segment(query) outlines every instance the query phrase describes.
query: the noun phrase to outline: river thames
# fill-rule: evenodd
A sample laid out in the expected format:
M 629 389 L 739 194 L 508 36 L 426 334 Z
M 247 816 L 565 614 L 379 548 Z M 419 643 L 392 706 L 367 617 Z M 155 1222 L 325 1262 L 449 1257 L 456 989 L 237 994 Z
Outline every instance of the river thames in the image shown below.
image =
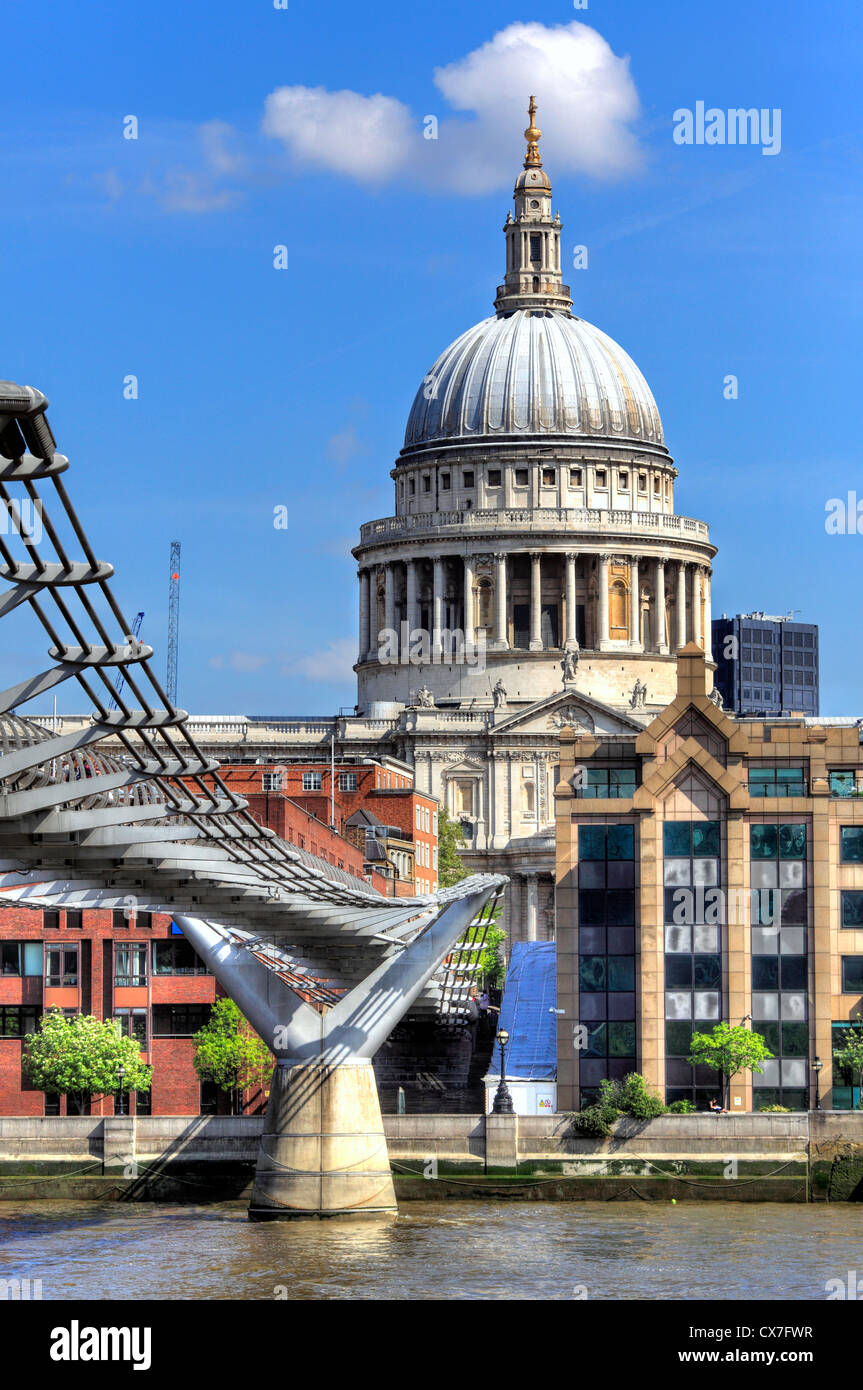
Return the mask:
M 844 1281 L 863 1261 L 863 1204 L 823 1205 L 635 1202 L 563 1203 L 408 1202 L 395 1222 L 250 1224 L 244 1202 L 207 1206 L 54 1202 L 1 1204 L 0 1209 L 0 1279 L 40 1279 L 42 1300 L 221 1300 L 525 1300 L 704 1300 L 827 1300 L 830 1280 Z

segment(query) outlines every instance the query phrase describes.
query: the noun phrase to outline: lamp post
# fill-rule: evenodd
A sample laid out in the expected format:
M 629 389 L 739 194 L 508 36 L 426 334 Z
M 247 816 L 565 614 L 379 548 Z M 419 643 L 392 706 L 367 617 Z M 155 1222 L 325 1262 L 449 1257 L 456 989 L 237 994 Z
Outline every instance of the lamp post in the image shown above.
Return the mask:
M 506 1030 L 499 1030 L 497 1036 L 500 1047 L 501 1057 L 501 1076 L 492 1107 L 492 1114 L 514 1114 L 513 1102 L 506 1083 L 505 1068 L 505 1049 L 510 1037 Z
M 820 1075 L 823 1065 L 819 1057 L 816 1055 L 814 1061 L 813 1068 L 815 1075 L 815 1110 L 818 1111 L 822 1110 L 819 1085 L 820 1079 Z
M 121 1062 L 117 1067 L 117 1074 L 119 1089 L 119 1096 L 118 1115 L 122 1116 L 125 1114 L 123 1094 L 123 1082 L 125 1075 L 125 1069 Z

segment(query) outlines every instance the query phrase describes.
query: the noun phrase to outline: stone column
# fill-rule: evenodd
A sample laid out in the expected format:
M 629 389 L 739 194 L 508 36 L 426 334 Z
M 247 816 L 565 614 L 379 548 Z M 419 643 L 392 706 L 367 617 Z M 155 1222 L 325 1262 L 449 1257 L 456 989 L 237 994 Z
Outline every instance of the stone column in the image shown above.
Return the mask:
M 526 923 L 527 941 L 536 941 L 538 937 L 538 874 L 534 871 L 526 873 L 527 901 Z
M 567 551 L 566 558 L 565 599 L 566 613 L 566 639 L 570 642 L 576 642 L 576 553 Z
M 677 648 L 679 649 L 686 645 L 686 567 L 685 562 L 679 560 L 678 565 L 677 600 L 676 604 L 677 610 Z
M 712 622 L 711 599 L 711 573 L 705 569 L 704 576 L 705 602 L 704 607 L 704 646 L 708 659 L 712 659 Z
M 495 637 L 496 645 L 503 649 L 508 648 L 507 623 L 507 560 L 506 553 L 496 555 L 495 607 Z
M 395 610 L 395 571 L 392 563 L 387 563 L 384 568 L 385 592 L 384 615 L 385 627 L 391 632 L 395 630 L 396 623 Z
M 443 560 L 439 557 L 435 557 L 433 564 L 433 578 L 432 647 L 433 655 L 439 655 L 442 647 L 443 607 Z
M 610 556 L 603 553 L 600 557 L 600 567 L 598 597 L 598 627 L 599 631 L 598 644 L 599 650 L 607 650 L 609 646 L 609 570 Z
M 692 639 L 697 645 L 702 646 L 700 585 L 701 571 L 699 565 L 692 565 L 691 592 L 692 614 Z
M 655 602 L 654 643 L 656 651 L 661 654 L 668 654 L 669 649 L 666 633 L 665 559 L 659 558 L 656 563 Z
M 542 650 L 541 619 L 541 554 L 537 552 L 531 552 L 531 590 L 529 651 Z
M 417 571 L 417 562 L 413 560 L 407 560 L 406 589 L 406 619 L 408 626 L 408 643 L 411 643 L 411 635 L 420 625 L 420 616 L 418 598 Z
M 370 643 L 370 606 L 369 599 L 370 589 L 369 574 L 367 570 L 362 569 L 358 571 L 359 581 L 359 661 L 363 662 L 368 658 Z
M 631 556 L 630 561 L 630 646 L 637 649 L 641 650 L 641 639 L 640 608 L 641 602 L 639 576 L 639 560 L 638 556 Z
M 463 594 L 464 616 L 464 639 L 466 644 L 473 644 L 475 637 L 475 630 L 473 606 L 473 590 L 474 574 L 472 560 L 469 556 L 465 556 L 463 560 L 463 573 L 464 585 Z
M 376 661 L 378 652 L 378 578 L 377 569 L 373 568 L 369 573 L 370 596 L 369 619 L 369 635 L 368 658 Z

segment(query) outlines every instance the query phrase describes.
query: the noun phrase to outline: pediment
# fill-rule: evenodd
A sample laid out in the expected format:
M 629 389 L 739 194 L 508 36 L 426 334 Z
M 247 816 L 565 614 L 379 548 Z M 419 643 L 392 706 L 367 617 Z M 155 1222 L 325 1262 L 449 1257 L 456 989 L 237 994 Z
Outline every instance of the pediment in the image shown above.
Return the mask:
M 558 734 L 564 729 L 570 729 L 577 735 L 631 735 L 640 733 L 644 727 L 643 722 L 638 722 L 573 688 L 567 688 L 517 711 L 496 722 L 490 732 L 492 739 L 501 734 L 540 735 Z

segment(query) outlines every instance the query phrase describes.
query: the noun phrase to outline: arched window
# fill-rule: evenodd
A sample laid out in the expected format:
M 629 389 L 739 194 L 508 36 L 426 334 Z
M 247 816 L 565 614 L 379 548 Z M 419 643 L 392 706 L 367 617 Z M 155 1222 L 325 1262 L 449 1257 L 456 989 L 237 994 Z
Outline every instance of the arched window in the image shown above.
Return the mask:
M 628 598 L 628 589 L 622 580 L 614 580 L 611 584 L 609 590 L 609 613 L 610 633 L 611 637 L 618 640 L 627 638 L 629 629 Z

